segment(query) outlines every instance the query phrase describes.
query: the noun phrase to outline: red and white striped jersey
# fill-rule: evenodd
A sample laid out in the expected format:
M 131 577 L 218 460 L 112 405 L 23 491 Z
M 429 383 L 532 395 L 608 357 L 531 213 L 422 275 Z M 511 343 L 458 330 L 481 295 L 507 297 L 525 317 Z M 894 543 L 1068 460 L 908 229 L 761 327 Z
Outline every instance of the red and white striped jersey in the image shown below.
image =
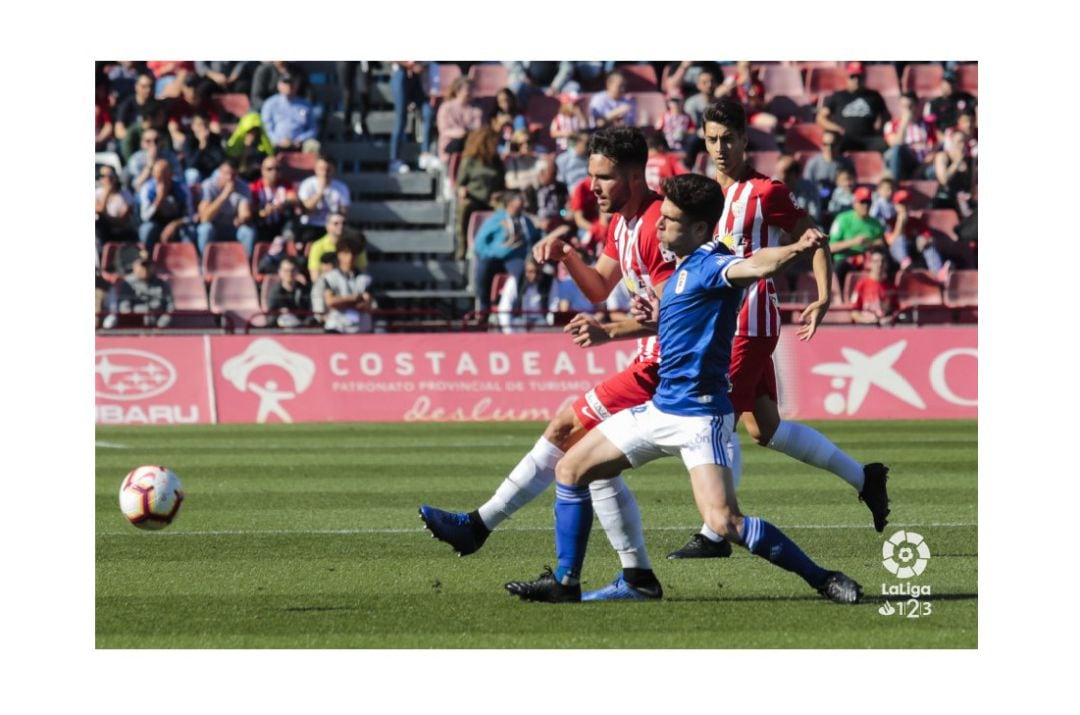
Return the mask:
M 662 249 L 656 233 L 662 202 L 659 196 L 653 196 L 642 204 L 635 216 L 628 221 L 621 214 L 617 214 L 610 223 L 603 253 L 613 259 L 619 261 L 623 280 L 630 294 L 646 297 L 653 293 L 660 295 L 655 286 L 668 280 L 674 272 L 676 256 Z M 638 351 L 634 360 L 641 362 L 659 361 L 659 346 L 657 337 L 638 338 Z
M 796 206 L 789 189 L 782 183 L 751 170 L 745 179 L 732 184 L 725 192 L 725 206 L 714 237 L 724 242 L 739 257 L 748 258 L 761 248 L 780 246 L 782 232 L 790 232 L 807 213 Z M 780 320 L 775 287 L 771 279 L 763 279 L 749 286 L 746 291 L 735 334 L 748 337 L 769 337 L 780 334 Z

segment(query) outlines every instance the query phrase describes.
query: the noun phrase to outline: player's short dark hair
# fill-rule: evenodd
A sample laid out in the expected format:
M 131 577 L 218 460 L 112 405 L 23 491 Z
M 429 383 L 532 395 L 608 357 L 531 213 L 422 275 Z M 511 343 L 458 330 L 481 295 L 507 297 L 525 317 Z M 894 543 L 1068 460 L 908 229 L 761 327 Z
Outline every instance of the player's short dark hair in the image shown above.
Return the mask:
M 662 180 L 661 186 L 664 196 L 680 209 L 690 222 L 705 222 L 710 231 L 718 222 L 723 211 L 724 201 L 723 192 L 716 181 L 698 174 L 689 173 Z
M 747 121 L 745 109 L 741 103 L 733 99 L 724 97 L 709 105 L 704 112 L 703 121 L 721 124 L 740 136 L 746 136 L 747 128 Z
M 614 162 L 620 169 L 633 168 L 643 170 L 648 160 L 648 147 L 643 133 L 637 128 L 621 126 L 609 126 L 598 131 L 590 137 L 587 154 L 598 154 Z

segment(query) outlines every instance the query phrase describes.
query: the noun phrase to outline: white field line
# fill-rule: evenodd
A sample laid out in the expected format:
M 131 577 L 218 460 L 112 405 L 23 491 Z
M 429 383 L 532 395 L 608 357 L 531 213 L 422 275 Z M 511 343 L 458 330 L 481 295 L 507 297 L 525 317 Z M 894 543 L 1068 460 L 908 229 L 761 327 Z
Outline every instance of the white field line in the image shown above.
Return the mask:
M 99 440 L 95 440 L 95 447 L 114 449 L 130 449 L 127 445 L 111 442 Z
M 256 529 L 189 531 L 162 531 L 157 533 L 163 536 L 244 536 L 309 535 L 347 535 L 424 533 L 424 528 L 413 528 L 297 529 L 265 530 Z M 830 525 L 815 524 L 811 525 L 777 525 L 780 529 L 791 530 L 870 529 L 868 524 L 846 524 Z M 977 527 L 977 523 L 956 523 L 889 524 L 889 528 L 913 527 L 928 528 L 966 528 Z M 700 528 L 700 524 L 690 526 L 645 527 L 645 531 L 695 531 Z M 499 531 L 524 532 L 552 531 L 552 527 L 502 527 Z M 135 532 L 125 531 L 97 534 L 102 537 L 133 536 Z

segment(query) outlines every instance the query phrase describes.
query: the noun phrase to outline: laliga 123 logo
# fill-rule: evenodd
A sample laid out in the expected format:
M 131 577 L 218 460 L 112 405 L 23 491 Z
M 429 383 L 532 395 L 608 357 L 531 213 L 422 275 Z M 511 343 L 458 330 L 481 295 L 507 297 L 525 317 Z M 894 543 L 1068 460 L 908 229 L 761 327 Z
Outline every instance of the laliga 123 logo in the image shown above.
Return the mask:
M 121 401 L 142 400 L 157 396 L 165 392 L 175 384 L 177 377 L 177 371 L 171 363 L 158 355 L 140 350 L 116 348 L 96 350 L 95 361 L 96 387 L 94 392 L 98 398 Z
M 260 398 L 256 423 L 265 423 L 271 415 L 276 415 L 282 422 L 291 423 L 292 418 L 282 405 L 282 401 L 294 398 L 308 389 L 312 383 L 316 370 L 314 361 L 305 355 L 290 351 L 273 339 L 261 338 L 250 343 L 243 353 L 227 360 L 222 366 L 222 376 L 241 392 L 251 392 Z M 277 380 L 270 379 L 259 382 L 251 379 L 253 371 L 266 365 L 282 369 L 292 379 L 292 389 L 281 389 Z
M 906 580 L 922 574 L 927 567 L 931 555 L 929 547 L 921 534 L 906 529 L 895 532 L 883 545 L 882 550 L 883 568 L 903 582 L 896 584 L 882 584 L 882 596 L 898 598 L 895 602 L 885 601 L 877 612 L 885 617 L 897 614 L 904 618 L 914 619 L 932 615 L 932 604 L 924 598 L 931 595 L 931 588 L 929 584 L 916 584 Z

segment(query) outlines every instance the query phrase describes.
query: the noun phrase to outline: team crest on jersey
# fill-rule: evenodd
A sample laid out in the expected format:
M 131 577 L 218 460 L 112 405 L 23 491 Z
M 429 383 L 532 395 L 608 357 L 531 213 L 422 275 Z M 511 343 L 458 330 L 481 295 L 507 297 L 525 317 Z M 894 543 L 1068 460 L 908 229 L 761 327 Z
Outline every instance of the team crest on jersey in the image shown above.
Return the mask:
M 727 233 L 722 236 L 720 240 L 728 249 L 734 250 L 736 242 L 734 237 L 731 233 Z
M 675 290 L 675 294 L 681 294 L 685 287 L 687 280 L 688 274 L 685 270 L 680 272 L 676 285 Z

